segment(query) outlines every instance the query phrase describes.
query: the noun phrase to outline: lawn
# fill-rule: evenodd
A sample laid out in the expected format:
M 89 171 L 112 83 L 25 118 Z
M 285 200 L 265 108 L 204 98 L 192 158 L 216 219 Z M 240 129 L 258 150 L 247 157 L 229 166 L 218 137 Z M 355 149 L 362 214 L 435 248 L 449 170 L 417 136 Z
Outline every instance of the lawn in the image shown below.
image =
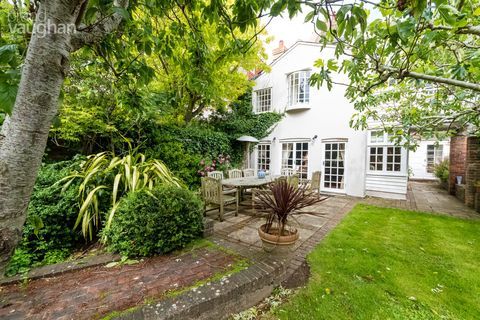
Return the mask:
M 442 216 L 362 205 L 357 205 L 342 222 L 308 257 L 312 275 L 306 287 L 302 289 L 285 304 L 275 309 L 273 317 L 283 319 L 480 319 L 480 221 L 464 220 Z

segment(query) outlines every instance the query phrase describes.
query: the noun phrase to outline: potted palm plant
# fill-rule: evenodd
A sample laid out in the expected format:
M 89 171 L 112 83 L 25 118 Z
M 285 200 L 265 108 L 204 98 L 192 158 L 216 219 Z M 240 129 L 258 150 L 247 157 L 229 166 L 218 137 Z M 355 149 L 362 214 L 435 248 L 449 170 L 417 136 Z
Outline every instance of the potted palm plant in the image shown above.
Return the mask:
M 300 213 L 300 209 L 307 207 L 327 199 L 326 197 L 319 197 L 317 193 L 312 191 L 305 185 L 297 187 L 282 179 L 270 184 L 268 188 L 264 190 L 259 190 L 255 202 L 255 206 L 267 212 L 266 223 L 260 226 L 258 230 L 259 235 L 265 247 L 278 246 L 289 247 L 293 246 L 299 237 L 298 230 L 287 223 L 292 215 Z

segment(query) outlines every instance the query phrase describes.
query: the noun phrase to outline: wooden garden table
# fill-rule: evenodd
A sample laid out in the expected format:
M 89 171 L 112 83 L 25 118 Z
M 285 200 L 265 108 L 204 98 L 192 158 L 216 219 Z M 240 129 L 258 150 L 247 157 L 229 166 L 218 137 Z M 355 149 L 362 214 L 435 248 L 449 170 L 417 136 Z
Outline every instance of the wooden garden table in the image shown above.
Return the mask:
M 223 186 L 232 187 L 239 189 L 257 188 L 268 184 L 274 181 L 276 177 L 274 177 L 270 175 L 269 175 L 264 178 L 259 178 L 255 176 L 250 177 L 234 178 L 226 179 L 222 180 L 222 184 Z
M 222 185 L 226 187 L 236 188 L 239 194 L 241 200 L 243 200 L 243 190 L 253 188 L 260 188 L 274 181 L 276 177 L 269 175 L 264 178 L 259 178 L 255 176 L 238 178 L 234 178 L 226 179 L 222 180 Z

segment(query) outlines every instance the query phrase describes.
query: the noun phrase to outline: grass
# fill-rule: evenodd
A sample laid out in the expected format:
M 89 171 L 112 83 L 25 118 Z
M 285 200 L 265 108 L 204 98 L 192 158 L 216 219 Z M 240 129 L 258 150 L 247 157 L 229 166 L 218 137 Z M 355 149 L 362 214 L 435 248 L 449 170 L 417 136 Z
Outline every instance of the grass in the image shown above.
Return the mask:
M 299 319 L 480 319 L 480 221 L 465 220 L 442 216 L 363 205 L 357 205 L 341 223 L 308 257 L 312 275 L 306 287 L 301 289 L 287 302 L 270 313 L 266 318 Z

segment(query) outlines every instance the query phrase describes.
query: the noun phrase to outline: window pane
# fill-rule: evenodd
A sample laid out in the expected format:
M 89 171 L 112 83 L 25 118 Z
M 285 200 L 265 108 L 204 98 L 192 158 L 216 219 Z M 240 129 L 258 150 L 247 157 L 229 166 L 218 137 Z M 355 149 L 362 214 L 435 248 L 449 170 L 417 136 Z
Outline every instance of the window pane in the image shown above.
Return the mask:
M 300 103 L 309 103 L 309 84 L 308 84 L 310 76 L 310 71 L 300 71 L 290 74 L 288 77 L 288 105 L 294 105 Z
M 378 131 L 371 131 L 370 134 L 370 139 L 371 143 L 383 143 L 384 141 L 384 132 L 382 131 L 376 130 Z
M 258 145 L 258 152 L 257 156 L 258 160 L 257 169 L 259 170 L 261 169 L 266 171 L 270 170 L 270 145 L 265 144 L 262 144 Z
M 265 88 L 267 89 L 263 89 L 255 91 L 255 107 L 257 112 L 266 112 L 271 111 L 271 88 Z

